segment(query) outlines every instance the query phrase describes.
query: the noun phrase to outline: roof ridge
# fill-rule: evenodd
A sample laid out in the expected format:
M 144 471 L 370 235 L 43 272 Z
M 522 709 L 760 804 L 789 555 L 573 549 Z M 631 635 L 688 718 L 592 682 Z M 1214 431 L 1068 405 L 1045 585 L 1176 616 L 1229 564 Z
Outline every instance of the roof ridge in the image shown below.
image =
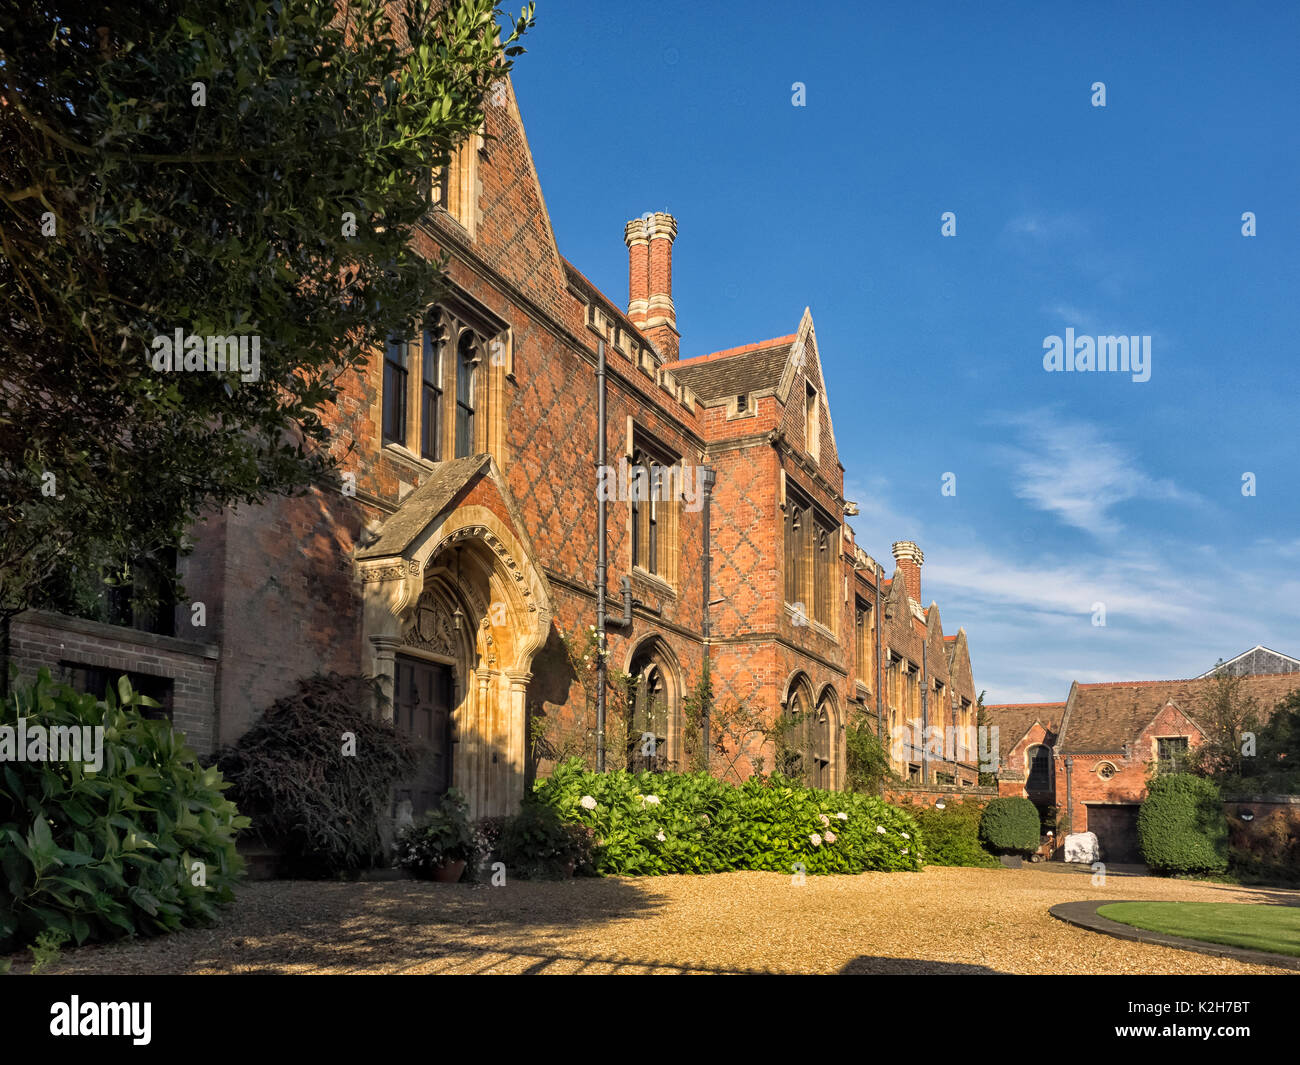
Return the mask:
M 1079 688 L 1091 688 L 1141 686 L 1151 685 L 1192 683 L 1212 679 L 1213 673 L 1209 676 L 1202 676 L 1183 678 L 1172 678 L 1152 680 L 1099 682 L 1080 682 Z M 1276 673 L 1258 674 L 1238 674 L 1244 679 L 1274 677 L 1296 677 L 1300 683 L 1300 671 L 1285 671 Z
M 677 360 L 677 365 L 697 364 L 712 360 L 730 357 L 771 347 L 775 347 L 785 344 L 792 344 L 796 338 L 798 334 L 792 334 L 785 336 L 765 340 L 688 358 Z
M 1016 708 L 1037 707 L 1063 707 L 1067 704 L 1063 701 L 1060 702 L 1033 702 L 1010 704 L 986 704 L 983 709 L 987 710 Z

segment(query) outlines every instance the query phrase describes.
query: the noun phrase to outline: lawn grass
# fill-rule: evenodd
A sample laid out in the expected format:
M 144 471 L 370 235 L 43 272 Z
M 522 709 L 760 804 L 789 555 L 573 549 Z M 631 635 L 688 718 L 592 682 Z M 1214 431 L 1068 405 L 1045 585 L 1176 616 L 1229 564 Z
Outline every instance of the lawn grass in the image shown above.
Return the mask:
M 1300 957 L 1300 907 L 1275 905 L 1184 902 L 1124 902 L 1100 906 L 1097 911 L 1100 916 L 1139 928 L 1219 944 L 1278 953 Z

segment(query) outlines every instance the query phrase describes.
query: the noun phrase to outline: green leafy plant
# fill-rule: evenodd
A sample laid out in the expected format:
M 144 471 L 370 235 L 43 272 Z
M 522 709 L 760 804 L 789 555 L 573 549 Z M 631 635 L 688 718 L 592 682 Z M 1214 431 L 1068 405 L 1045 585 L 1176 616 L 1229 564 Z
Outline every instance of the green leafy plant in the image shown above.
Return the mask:
M 583 873 L 593 872 L 594 831 L 586 825 L 562 821 L 555 809 L 530 800 L 524 804 L 519 813 L 505 822 L 499 841 L 498 857 L 504 863 L 509 874 L 524 879 L 564 878 L 574 872 Z
M 780 776 L 754 777 L 737 786 L 703 773 L 592 773 L 572 759 L 534 787 L 533 800 L 554 810 L 561 820 L 590 827 L 595 835 L 594 868 L 605 875 L 643 875 L 716 872 L 751 869 L 814 874 L 919 869 L 921 849 L 916 823 L 907 813 L 874 796 L 814 789 Z
M 463 794 L 453 787 L 442 797 L 437 807 L 426 812 L 399 832 L 394 844 L 395 864 L 425 878 L 432 876 L 436 870 L 459 861 L 469 862 L 476 854 L 476 840 L 467 816 L 468 807 Z
M 1219 788 L 1211 781 L 1188 774 L 1176 773 L 1158 777 L 1152 781 L 1138 814 L 1138 832 L 1144 861 L 1156 872 L 1167 874 L 1190 873 L 1218 873 L 1227 869 L 1229 833 Z
M 332 876 L 369 868 L 383 860 L 392 788 L 417 770 L 420 747 L 375 715 L 373 707 L 382 707 L 388 700 L 375 678 L 331 674 L 299 679 L 294 693 L 276 701 L 238 742 L 220 752 L 218 764 L 234 786 L 233 797 L 251 818 L 254 833 L 282 854 L 296 874 L 311 876 Z
M 69 939 L 68 933 L 58 930 L 48 930 L 39 934 L 34 942 L 29 948 L 33 958 L 33 963 L 30 971 L 33 975 L 38 974 L 51 965 L 57 962 L 61 954 L 62 949 Z
M 1041 820 L 1038 810 L 1030 800 L 1020 797 L 1001 797 L 991 800 L 982 812 L 979 827 L 979 838 L 995 853 L 1029 855 L 1040 845 Z
M 947 801 L 942 809 L 919 803 L 904 806 L 917 823 L 924 841 L 924 859 L 927 864 L 942 866 L 991 867 L 1000 865 L 998 861 L 981 843 L 979 831 L 984 804 L 973 801 Z
M 866 715 L 859 715 L 847 728 L 845 734 L 846 756 L 846 786 L 848 790 L 870 794 L 879 794 L 885 784 L 896 779 L 890 765 L 888 754 L 877 735 L 872 719 Z
M 236 832 L 249 823 L 223 793 L 228 786 L 216 768 L 205 768 L 168 722 L 144 718 L 139 707 L 157 705 L 134 691 L 124 676 L 102 701 L 53 682 L 44 669 L 31 686 L 16 686 L 0 708 L 0 726 L 16 728 L 20 716 L 29 728 L 102 729 L 102 766 L 96 773 L 82 761 L 6 760 L 0 782 L 0 951 L 36 943 L 44 932 L 77 944 L 132 935 L 161 933 L 214 920 L 218 903 L 230 901 L 243 865 L 234 845 Z

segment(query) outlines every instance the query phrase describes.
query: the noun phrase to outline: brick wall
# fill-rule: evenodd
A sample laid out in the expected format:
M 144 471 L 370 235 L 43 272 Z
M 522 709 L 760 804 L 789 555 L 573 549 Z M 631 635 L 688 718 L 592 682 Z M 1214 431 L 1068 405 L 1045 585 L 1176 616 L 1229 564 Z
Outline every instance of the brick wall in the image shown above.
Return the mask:
M 173 701 L 172 722 L 201 757 L 209 756 L 215 745 L 212 710 L 218 650 L 215 644 L 155 635 L 41 611 L 28 611 L 11 619 L 9 627 L 9 661 L 18 668 L 20 682 L 31 682 L 41 668 L 47 668 L 55 680 L 69 680 L 64 664 L 139 673 L 172 680 Z

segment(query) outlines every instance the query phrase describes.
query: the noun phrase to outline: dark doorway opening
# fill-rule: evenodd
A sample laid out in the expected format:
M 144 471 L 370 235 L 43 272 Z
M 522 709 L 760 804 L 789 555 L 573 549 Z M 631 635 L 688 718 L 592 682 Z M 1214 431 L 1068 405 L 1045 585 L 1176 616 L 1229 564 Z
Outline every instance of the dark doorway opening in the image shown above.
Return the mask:
M 418 741 L 424 749 L 419 766 L 413 778 L 394 790 L 394 816 L 404 802 L 409 800 L 411 816 L 416 817 L 434 807 L 452 784 L 452 751 L 451 716 L 454 687 L 452 666 L 403 656 L 398 656 L 395 663 L 394 722 L 397 729 Z

